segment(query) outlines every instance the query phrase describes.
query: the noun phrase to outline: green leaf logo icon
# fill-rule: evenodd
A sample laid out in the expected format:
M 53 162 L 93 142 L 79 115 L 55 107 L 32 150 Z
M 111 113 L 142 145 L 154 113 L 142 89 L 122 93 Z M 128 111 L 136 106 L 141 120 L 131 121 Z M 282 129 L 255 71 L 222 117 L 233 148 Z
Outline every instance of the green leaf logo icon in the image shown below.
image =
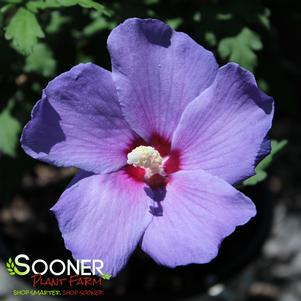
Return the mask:
M 109 280 L 110 279 L 112 275 L 108 274 L 102 274 L 101 277 L 105 280 Z
M 6 265 L 9 275 L 10 275 L 12 276 L 17 275 L 21 276 L 27 274 L 27 271 L 26 273 L 22 272 L 20 272 L 15 264 L 15 262 L 11 259 L 13 258 L 9 258 L 7 262 L 6 261 Z
M 6 263 L 6 265 L 9 275 L 14 276 L 16 273 L 15 268 L 15 264 L 11 258 L 10 257 Z

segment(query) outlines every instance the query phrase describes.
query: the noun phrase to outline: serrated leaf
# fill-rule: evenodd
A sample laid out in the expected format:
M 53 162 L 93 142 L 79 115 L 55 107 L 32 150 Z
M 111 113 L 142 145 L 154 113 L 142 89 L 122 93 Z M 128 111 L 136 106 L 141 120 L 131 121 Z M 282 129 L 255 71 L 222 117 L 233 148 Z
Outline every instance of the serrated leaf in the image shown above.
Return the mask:
M 25 55 L 29 55 L 31 53 L 39 38 L 43 38 L 44 34 L 34 14 L 28 10 L 24 8 L 19 8 L 15 14 L 10 21 L 8 25 L 5 30 L 5 38 L 12 41 L 13 46 L 20 52 Z
M 52 51 L 47 47 L 47 45 L 40 43 L 35 46 L 33 51 L 26 59 L 24 70 L 27 72 L 36 72 L 41 74 L 46 77 L 52 76 L 55 72 L 56 66 L 56 61 L 54 60 Z
M 9 103 L 7 107 L 0 113 L 0 151 L 12 157 L 16 156 L 16 148 L 18 144 L 19 138 L 18 140 L 18 135 L 21 129 L 21 126 L 19 122 L 11 115 L 12 103 Z M 11 263 L 13 259 L 9 258 L 9 263 Z
M 30 10 L 34 12 L 36 12 L 40 9 L 56 8 L 65 7 L 70 7 L 72 6 L 79 5 L 85 8 L 92 8 L 108 16 L 111 16 L 111 11 L 108 9 L 103 5 L 95 1 L 91 0 L 41 0 L 37 1 L 31 1 L 27 2 L 26 7 Z
M 272 162 L 274 156 L 278 153 L 285 147 L 288 142 L 287 140 L 278 141 L 274 140 L 272 140 L 271 144 L 272 148 L 271 153 L 265 158 L 260 162 L 256 168 L 256 175 L 253 176 L 243 182 L 243 185 L 254 185 L 264 180 L 267 176 L 267 172 L 265 171 L 269 166 Z
M 218 47 L 218 51 L 221 57 L 225 59 L 236 62 L 245 68 L 249 70 L 253 71 L 257 64 L 257 56 L 255 51 L 262 49 L 262 43 L 260 38 L 258 34 L 246 27 L 244 27 L 236 36 L 230 37 L 225 38 L 220 41 Z
M 47 9 L 52 8 L 56 8 L 73 6 L 77 4 L 77 0 L 34 0 L 33 1 L 29 1 L 26 3 L 26 7 L 33 12 L 37 12 L 39 10 Z
M 98 11 L 108 16 L 111 16 L 111 12 L 103 5 L 95 1 L 91 0 L 78 0 L 77 3 L 79 5 L 86 8 L 93 8 Z
M 26 8 L 34 13 L 36 13 L 39 9 L 43 9 L 47 8 L 46 4 L 45 2 L 41 0 L 42 1 L 28 1 L 26 4 Z

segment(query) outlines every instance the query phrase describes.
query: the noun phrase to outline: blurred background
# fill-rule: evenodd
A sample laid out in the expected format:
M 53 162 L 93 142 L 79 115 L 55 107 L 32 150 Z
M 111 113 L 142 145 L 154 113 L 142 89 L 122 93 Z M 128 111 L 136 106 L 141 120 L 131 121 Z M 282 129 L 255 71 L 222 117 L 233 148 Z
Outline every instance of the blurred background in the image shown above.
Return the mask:
M 261 163 L 257 170 L 257 175 L 239 187 L 243 192 L 252 197 L 258 208 L 258 217 L 225 240 L 218 258 L 208 265 L 179 268 L 171 270 L 156 266 L 150 259 L 139 251 L 135 253 L 126 269 L 115 279 L 108 281 L 104 284 L 105 295 L 97 299 L 118 300 L 136 297 L 161 300 L 210 300 L 249 301 L 253 300 L 284 301 L 301 301 L 301 187 L 300 183 L 301 125 L 300 111 L 301 93 L 300 35 L 301 23 L 301 2 L 297 0 L 244 0 L 175 0 L 171 1 L 155 0 L 115 0 L 111 1 L 75 0 L 0 0 L 0 255 L 2 263 L 0 267 L 0 300 L 30 300 L 34 297 L 17 297 L 12 295 L 12 289 L 31 288 L 30 279 L 9 276 L 4 266 L 7 259 L 23 252 L 34 258 L 70 258 L 70 253 L 65 250 L 56 222 L 49 209 L 55 203 L 74 173 L 74 169 L 58 169 L 36 161 L 25 155 L 19 144 L 21 130 L 29 119 L 31 110 L 49 80 L 80 62 L 93 62 L 110 70 L 110 61 L 106 46 L 106 40 L 111 29 L 128 17 L 157 18 L 165 21 L 177 30 L 185 32 L 202 45 L 213 52 L 221 65 L 233 60 L 254 73 L 259 86 L 276 100 L 276 111 L 271 136 L 273 140 L 273 153 Z

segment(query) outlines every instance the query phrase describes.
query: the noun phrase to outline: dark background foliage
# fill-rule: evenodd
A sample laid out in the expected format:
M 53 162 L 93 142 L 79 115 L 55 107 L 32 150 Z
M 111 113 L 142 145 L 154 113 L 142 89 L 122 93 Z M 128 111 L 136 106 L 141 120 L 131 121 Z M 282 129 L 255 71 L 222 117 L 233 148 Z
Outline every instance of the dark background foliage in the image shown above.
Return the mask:
M 22 128 L 30 118 L 31 109 L 40 96 L 42 90 L 53 77 L 69 69 L 80 62 L 93 62 L 110 70 L 110 62 L 106 46 L 106 39 L 111 29 L 128 17 L 158 18 L 167 22 L 177 30 L 184 31 L 202 45 L 214 52 L 220 64 L 233 61 L 254 72 L 259 86 L 267 93 L 273 96 L 276 102 L 276 112 L 271 137 L 278 140 L 288 139 L 288 144 L 269 168 L 267 180 L 264 169 L 271 163 L 267 162 L 258 171 L 257 178 L 246 184 L 252 184 L 265 179 L 263 185 L 276 206 L 276 212 L 284 210 L 287 220 L 298 217 L 301 206 L 300 171 L 299 167 L 301 130 L 300 126 L 301 70 L 300 54 L 301 2 L 296 0 L 245 0 L 175 0 L 171 1 L 155 0 L 105 0 L 100 2 L 89 0 L 37 0 L 33 1 L 13 0 L 0 0 L 0 220 L 2 236 L 13 245 L 23 236 L 30 236 L 32 228 L 26 232 L 26 225 L 40 223 L 42 228 L 47 226 L 45 216 L 39 214 L 39 207 L 44 206 L 49 208 L 74 172 L 71 168 L 59 170 L 37 162 L 25 155 L 19 144 L 19 138 Z M 261 270 L 263 266 L 276 267 L 278 259 L 273 262 L 266 253 L 258 255 L 259 265 L 253 264 L 255 279 L 249 283 L 248 290 L 255 284 L 255 294 L 266 296 L 260 289 L 268 290 L 270 299 L 259 300 L 301 300 L 301 290 L 294 295 L 298 299 L 280 299 L 283 291 L 294 292 L 294 288 L 281 287 L 273 282 L 274 275 L 265 275 Z M 227 287 L 237 297 L 228 300 L 242 300 L 241 288 L 234 289 Z M 296 240 L 290 232 L 290 226 L 284 225 L 289 233 L 282 234 Z M 274 143 L 275 151 L 286 143 Z M 237 284 L 243 286 L 243 280 Z M 274 242 L 269 240 L 267 246 Z M 289 256 L 288 262 L 294 258 Z

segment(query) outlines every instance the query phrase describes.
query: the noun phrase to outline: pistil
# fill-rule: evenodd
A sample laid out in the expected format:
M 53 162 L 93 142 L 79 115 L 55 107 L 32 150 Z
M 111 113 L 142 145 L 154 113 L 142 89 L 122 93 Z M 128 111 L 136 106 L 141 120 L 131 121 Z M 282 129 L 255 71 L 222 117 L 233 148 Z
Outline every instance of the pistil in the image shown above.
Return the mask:
M 127 156 L 128 158 L 127 163 L 136 167 L 144 168 L 145 170 L 145 180 L 148 180 L 153 176 L 157 174 L 163 176 L 167 175 L 166 174 L 163 167 L 163 159 L 158 151 L 154 148 L 150 146 L 139 146 L 132 150 Z

